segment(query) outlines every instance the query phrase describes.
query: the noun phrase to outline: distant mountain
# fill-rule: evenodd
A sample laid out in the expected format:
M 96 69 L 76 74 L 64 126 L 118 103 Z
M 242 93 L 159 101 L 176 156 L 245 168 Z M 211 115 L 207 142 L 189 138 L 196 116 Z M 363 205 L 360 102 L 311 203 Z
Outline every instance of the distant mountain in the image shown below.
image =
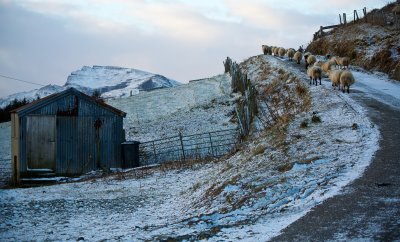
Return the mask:
M 30 102 L 38 98 L 41 98 L 52 94 L 58 92 L 62 91 L 66 89 L 66 87 L 64 87 L 56 85 L 48 85 L 39 89 L 35 89 L 30 91 L 23 92 L 12 94 L 3 98 L 0 98 L 0 108 L 4 108 L 6 106 L 11 102 L 16 99 L 19 100 L 25 99 Z
M 16 93 L 0 99 L 0 108 L 3 108 L 15 99 L 21 100 L 25 98 L 29 101 L 47 96 L 51 94 L 65 90 L 66 88 L 73 87 L 89 95 L 90 95 L 96 90 L 100 91 L 102 98 L 111 99 L 130 96 L 137 94 L 141 91 L 148 91 L 154 89 L 170 87 L 180 85 L 180 83 L 174 80 L 164 77 L 164 76 L 130 68 L 126 68 L 109 66 L 85 66 L 81 69 L 73 72 L 68 76 L 65 86 L 49 85 L 31 91 Z
M 160 75 L 134 69 L 109 66 L 95 66 L 91 67 L 85 66 L 80 70 L 71 73 L 66 82 L 66 86 L 78 88 L 77 89 L 87 93 L 95 90 L 99 90 L 103 98 L 115 98 L 124 97 L 137 94 L 140 91 L 147 91 L 153 89 L 159 88 L 172 87 L 180 84 L 178 81 L 172 80 Z

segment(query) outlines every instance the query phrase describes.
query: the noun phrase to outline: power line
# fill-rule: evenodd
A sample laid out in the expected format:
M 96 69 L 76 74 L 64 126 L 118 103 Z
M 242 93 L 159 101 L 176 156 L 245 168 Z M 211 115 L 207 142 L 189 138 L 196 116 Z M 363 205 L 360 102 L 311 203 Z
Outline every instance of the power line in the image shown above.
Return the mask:
M 41 86 L 45 86 L 45 85 L 33 82 L 23 80 L 16 78 L 3 75 L 0 74 L 0 78 L 1 77 L 14 80 L 22 82 L 31 84 Z

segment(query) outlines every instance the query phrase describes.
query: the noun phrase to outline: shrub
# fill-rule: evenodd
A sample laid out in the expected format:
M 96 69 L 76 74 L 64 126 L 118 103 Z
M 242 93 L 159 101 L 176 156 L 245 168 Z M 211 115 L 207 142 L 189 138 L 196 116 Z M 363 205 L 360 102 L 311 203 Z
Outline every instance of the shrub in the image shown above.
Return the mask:
M 266 149 L 267 148 L 263 145 L 258 145 L 258 146 L 254 148 L 252 152 L 253 156 L 254 156 L 264 153 L 264 152 Z
M 315 114 L 311 117 L 313 118 L 311 119 L 313 123 L 320 123 L 321 122 L 321 118 Z
M 300 128 L 307 128 L 308 126 L 308 122 L 309 121 L 305 120 L 301 122 L 303 123 L 300 124 Z

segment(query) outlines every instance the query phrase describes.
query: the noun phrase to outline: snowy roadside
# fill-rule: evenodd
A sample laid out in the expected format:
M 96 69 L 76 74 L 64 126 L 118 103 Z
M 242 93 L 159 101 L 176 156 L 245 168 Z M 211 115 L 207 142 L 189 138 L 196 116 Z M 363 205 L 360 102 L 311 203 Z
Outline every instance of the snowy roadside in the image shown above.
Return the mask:
M 172 238 L 198 240 L 208 238 L 212 241 L 225 240 L 266 240 L 276 235 L 284 228 L 327 198 L 339 193 L 341 188 L 362 174 L 377 149 L 379 134 L 378 129 L 366 117 L 364 109 L 351 99 L 351 95 L 332 90 L 329 82 L 323 82 L 322 86 L 310 87 L 313 103 L 310 111 L 297 115 L 287 128 L 284 138 L 273 134 L 260 134 L 246 144 L 241 151 L 229 158 L 219 162 L 196 166 L 192 169 L 159 171 L 139 179 L 127 177 L 118 179 L 105 178 L 94 181 L 24 189 L 0 190 L 0 238 L 7 240 L 76 240 L 81 237 L 90 240 L 152 240 Z M 281 69 L 289 71 L 303 79 L 307 78 L 302 73 L 279 60 L 269 56 L 257 56 L 248 68 L 250 78 L 257 80 L 261 74 L 257 71 L 266 66 L 275 72 Z M 168 116 L 159 114 L 157 127 L 175 127 L 176 123 L 170 124 Z M 151 132 L 160 132 L 160 128 L 150 128 L 152 124 L 148 123 L 147 130 Z M 314 115 L 319 116 L 322 122 L 311 122 Z M 181 108 L 180 116 L 193 107 Z M 227 120 L 227 116 L 220 118 L 222 127 Z M 146 138 L 145 131 L 134 135 Z M 276 76 L 271 75 L 262 82 L 268 82 Z M 129 122 L 136 122 L 134 113 Z M 299 127 L 306 121 L 309 127 Z M 170 107 L 168 113 L 176 113 Z M 196 119 L 191 124 L 196 127 Z M 206 98 L 203 104 L 207 105 Z

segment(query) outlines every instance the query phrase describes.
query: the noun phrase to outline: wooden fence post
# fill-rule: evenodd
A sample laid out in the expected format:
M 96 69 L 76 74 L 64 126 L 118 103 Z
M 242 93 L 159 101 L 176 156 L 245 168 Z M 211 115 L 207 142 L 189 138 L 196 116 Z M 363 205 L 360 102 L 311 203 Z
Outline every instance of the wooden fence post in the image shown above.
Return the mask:
M 343 13 L 343 20 L 344 24 L 347 24 L 346 15 L 346 13 Z
M 185 152 L 184 148 L 183 141 L 182 133 L 180 131 L 179 133 L 179 137 L 182 151 L 183 159 L 183 161 L 186 161 Z
M 385 26 L 387 22 L 386 20 L 386 16 L 383 11 L 381 11 L 383 23 L 383 26 Z
M 342 26 L 342 18 L 340 13 L 339 16 L 340 23 Z
M 214 156 L 214 152 L 212 140 L 211 133 L 209 133 L 209 137 L 210 143 L 211 148 L 212 156 Z
M 365 17 L 365 22 L 368 22 L 367 17 L 366 7 L 364 7 L 363 9 L 364 19 Z
M 157 157 L 156 152 L 155 143 L 153 140 L 152 143 L 153 148 L 154 158 L 155 162 L 157 162 Z
M 356 22 L 354 21 L 359 20 L 359 18 L 357 10 L 354 10 L 353 14 L 354 16 L 353 15 L 354 19 L 353 21 Z

